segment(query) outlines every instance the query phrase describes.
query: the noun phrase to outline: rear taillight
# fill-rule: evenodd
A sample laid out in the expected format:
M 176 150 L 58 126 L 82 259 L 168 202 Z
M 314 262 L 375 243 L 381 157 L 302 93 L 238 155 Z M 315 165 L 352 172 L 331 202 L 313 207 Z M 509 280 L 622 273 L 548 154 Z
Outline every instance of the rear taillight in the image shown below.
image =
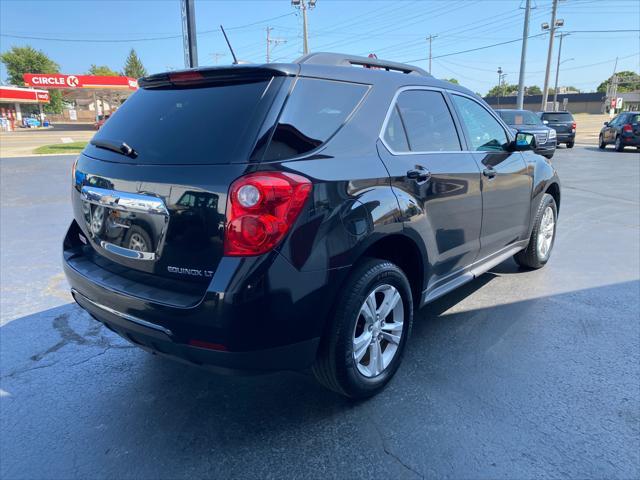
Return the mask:
M 622 127 L 622 131 L 625 132 L 629 132 L 629 133 L 633 132 L 633 128 L 631 124 L 626 124 Z
M 577 126 L 576 122 L 573 122 L 572 125 L 572 130 L 576 130 L 576 126 Z
M 271 250 L 280 242 L 296 219 L 311 191 L 313 184 L 306 178 L 295 174 L 280 172 L 259 172 L 244 176 L 233 182 L 230 188 L 227 206 L 227 221 L 225 233 L 224 254 L 230 256 L 249 256 L 262 254 Z

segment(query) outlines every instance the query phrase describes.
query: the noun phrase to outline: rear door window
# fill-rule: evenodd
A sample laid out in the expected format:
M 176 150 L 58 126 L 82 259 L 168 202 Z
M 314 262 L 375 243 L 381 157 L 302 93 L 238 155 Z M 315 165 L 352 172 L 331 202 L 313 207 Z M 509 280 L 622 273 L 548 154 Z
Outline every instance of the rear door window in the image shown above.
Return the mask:
M 285 105 L 264 158 L 268 160 L 278 160 L 294 157 L 314 150 L 329 140 L 348 119 L 364 97 L 369 87 L 366 85 L 335 81 L 307 78 L 300 78 L 297 82 Z
M 397 99 L 396 107 L 392 113 L 387 124 L 384 137 L 387 144 L 394 152 L 410 151 L 417 152 L 461 151 L 461 145 L 453 119 L 442 94 L 438 91 L 420 90 L 408 90 L 400 93 Z M 406 131 L 406 139 L 402 140 L 403 126 Z M 403 141 L 407 142 L 407 146 L 403 146 Z
M 89 155 L 112 161 L 147 164 L 220 164 L 246 160 L 246 151 L 254 140 L 266 112 L 269 99 L 280 84 L 276 78 L 273 82 L 266 79 L 261 81 L 192 87 L 150 88 L 141 88 L 122 104 L 96 134 L 94 139 L 112 142 L 127 142 L 139 155 L 134 159 L 88 145 L 87 150 Z

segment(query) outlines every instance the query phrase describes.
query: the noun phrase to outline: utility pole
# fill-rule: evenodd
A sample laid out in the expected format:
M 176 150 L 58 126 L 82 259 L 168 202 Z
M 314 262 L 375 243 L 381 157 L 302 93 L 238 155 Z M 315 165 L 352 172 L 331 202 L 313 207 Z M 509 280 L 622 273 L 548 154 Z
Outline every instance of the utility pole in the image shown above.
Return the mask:
M 310 10 L 314 8 L 316 4 L 316 0 L 291 0 L 292 6 L 298 8 L 302 11 L 303 23 L 303 54 L 305 55 L 309 53 L 308 42 L 308 31 L 307 14 L 307 10 Z
M 197 46 L 196 37 L 195 11 L 194 0 L 180 0 L 183 37 L 183 44 L 185 64 L 186 68 L 193 68 L 198 66 Z
M 529 22 L 531 6 L 531 0 L 526 0 L 522 45 L 520 67 L 518 88 L 517 101 L 517 109 L 523 110 L 524 105 L 524 90 L 526 58 L 527 43 L 529 34 Z
M 275 46 L 286 43 L 286 40 L 282 39 L 272 38 L 270 36 L 270 32 L 274 29 L 271 27 L 266 27 L 266 63 L 270 63 L 271 59 L 270 57 L 271 51 L 271 45 Z
M 553 0 L 552 9 L 552 14 L 551 21 L 550 25 L 547 25 L 547 28 L 550 28 L 550 33 L 548 51 L 547 59 L 543 92 L 541 108 L 543 111 L 546 109 L 546 105 L 548 98 L 548 91 L 550 71 L 552 58 L 554 37 L 555 36 L 557 8 L 559 0 Z M 543 29 L 545 29 L 545 24 L 542 25 Z
M 432 40 L 437 37 L 437 35 L 433 35 L 431 34 L 425 38 L 429 41 L 429 53 L 428 57 L 429 62 L 428 67 L 428 73 L 431 74 L 432 70 Z
M 555 82 L 553 102 L 554 104 L 554 111 L 557 111 L 558 84 L 559 72 L 561 61 L 561 55 L 562 49 L 563 37 L 568 34 L 563 33 L 559 33 L 559 48 L 557 61 L 557 65 Z
M 226 55 L 225 53 L 221 53 L 215 52 L 217 53 L 212 53 L 211 56 L 213 57 L 214 61 L 214 62 L 217 66 L 218 62 L 219 58 L 220 58 Z
M 616 73 L 618 60 L 617 56 L 614 66 L 613 72 L 607 90 L 607 99 L 609 110 L 610 115 L 612 115 L 612 111 L 616 111 L 610 107 L 611 103 L 611 99 L 616 98 L 617 94 L 617 78 Z

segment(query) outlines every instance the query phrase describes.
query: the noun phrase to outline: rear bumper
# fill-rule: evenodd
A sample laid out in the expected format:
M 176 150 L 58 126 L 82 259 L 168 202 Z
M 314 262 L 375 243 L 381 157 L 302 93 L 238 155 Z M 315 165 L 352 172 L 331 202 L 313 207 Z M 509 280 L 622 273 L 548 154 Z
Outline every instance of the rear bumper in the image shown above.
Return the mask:
M 556 139 L 557 143 L 570 143 L 575 141 L 575 132 L 573 133 L 557 133 L 557 137 Z
M 334 298 L 348 268 L 305 272 L 295 269 L 280 253 L 274 252 L 262 257 L 246 258 L 223 258 L 203 296 L 191 304 L 172 292 L 163 294 L 159 288 L 151 286 L 141 288 L 105 272 L 95 265 L 91 269 L 83 267 L 82 251 L 65 241 L 63 267 L 76 302 L 96 319 L 129 341 L 147 350 L 218 370 L 255 372 L 278 370 L 298 370 L 308 368 L 315 359 L 320 338 Z
M 243 352 L 229 352 L 177 343 L 171 331 L 132 316 L 123 314 L 89 299 L 72 288 L 73 299 L 94 318 L 111 330 L 135 345 L 149 352 L 199 366 L 203 366 L 220 373 L 259 373 L 267 371 L 288 370 L 296 370 L 307 367 L 314 361 L 320 339 L 316 338 L 289 345 L 267 349 Z
M 622 134 L 621 137 L 623 145 L 628 146 L 640 146 L 640 135 L 632 135 L 634 134 L 628 135 Z

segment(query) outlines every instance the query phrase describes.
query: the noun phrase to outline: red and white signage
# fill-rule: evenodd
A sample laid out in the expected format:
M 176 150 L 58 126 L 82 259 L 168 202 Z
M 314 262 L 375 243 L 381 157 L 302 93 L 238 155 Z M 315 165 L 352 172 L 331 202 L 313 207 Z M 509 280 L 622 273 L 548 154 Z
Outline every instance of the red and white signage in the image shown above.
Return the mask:
M 42 90 L 37 90 L 29 88 L 20 88 L 16 87 L 0 86 L 0 102 L 7 103 L 49 103 L 50 99 L 48 91 Z
M 84 88 L 107 89 L 120 89 L 135 90 L 138 88 L 136 80 L 125 76 L 106 76 L 84 75 L 48 74 L 24 74 L 23 77 L 25 84 L 33 87 L 51 89 L 69 89 Z

